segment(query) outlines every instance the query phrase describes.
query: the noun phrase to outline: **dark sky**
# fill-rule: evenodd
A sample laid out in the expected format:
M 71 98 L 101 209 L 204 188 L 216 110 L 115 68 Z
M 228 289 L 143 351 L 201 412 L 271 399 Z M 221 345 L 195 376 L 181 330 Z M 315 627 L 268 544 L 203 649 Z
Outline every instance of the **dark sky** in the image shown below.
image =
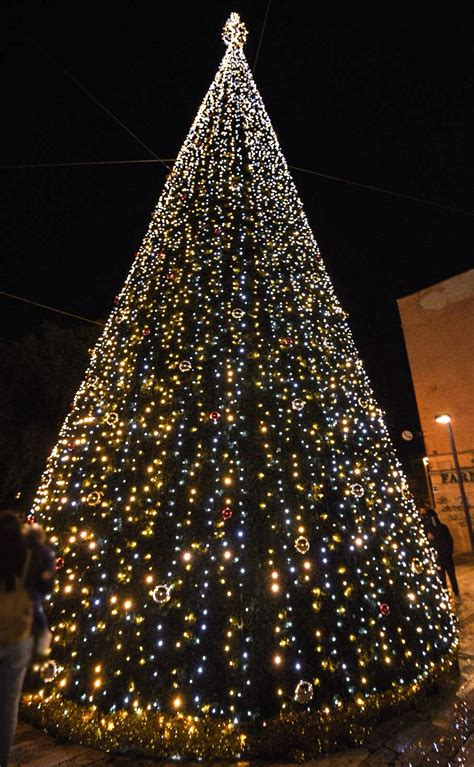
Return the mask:
M 430 9 L 426 15 L 382 4 L 377 12 L 343 4 L 272 1 L 255 77 L 288 163 L 474 212 L 473 162 L 474 110 L 473 13 Z M 4 49 L 2 101 L 3 127 L 10 129 L 1 147 L 1 165 L 148 159 L 146 150 L 102 111 L 42 50 L 64 67 L 161 157 L 175 157 L 224 53 L 220 30 L 231 10 L 238 11 L 250 30 L 245 54 L 253 64 L 268 1 L 173 3 L 114 2 L 76 3 L 67 2 L 5 3 L 0 34 Z M 294 178 L 338 295 L 349 314 L 355 338 L 394 437 L 404 428 L 416 429 L 416 411 L 395 299 L 473 267 L 474 217 L 448 212 L 295 171 Z M 111 166 L 1 170 L 3 263 L 0 289 L 94 318 L 105 318 L 131 264 L 161 190 L 166 171 L 159 165 Z M 0 297 L 3 337 L 12 337 L 32 330 L 47 314 Z

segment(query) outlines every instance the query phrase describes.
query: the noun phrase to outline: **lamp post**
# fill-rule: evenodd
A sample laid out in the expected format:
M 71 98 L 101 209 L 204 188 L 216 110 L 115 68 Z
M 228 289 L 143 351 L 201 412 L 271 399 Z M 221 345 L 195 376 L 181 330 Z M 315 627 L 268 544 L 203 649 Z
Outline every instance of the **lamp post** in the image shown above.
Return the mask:
M 440 424 L 446 425 L 448 429 L 448 432 L 455 470 L 458 482 L 470 541 L 471 549 L 474 552 L 474 534 L 469 509 L 469 505 L 460 468 L 457 451 L 455 443 L 453 430 L 451 424 L 452 418 L 449 414 L 446 413 L 435 416 L 435 421 Z
M 426 486 L 427 486 L 429 501 L 431 507 L 435 508 L 435 503 L 432 485 L 431 478 L 429 472 L 429 458 L 425 456 L 422 460 L 423 464 Z

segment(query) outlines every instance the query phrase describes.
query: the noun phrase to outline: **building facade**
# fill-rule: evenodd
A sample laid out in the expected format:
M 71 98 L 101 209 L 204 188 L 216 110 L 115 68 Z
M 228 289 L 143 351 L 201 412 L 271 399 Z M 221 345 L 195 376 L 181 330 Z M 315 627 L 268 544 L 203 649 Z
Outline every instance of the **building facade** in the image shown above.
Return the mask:
M 435 417 L 441 414 L 449 414 L 472 523 L 474 528 L 474 269 L 397 300 L 408 355 L 428 461 L 427 465 L 435 506 L 441 520 L 449 526 L 454 539 L 456 551 L 468 551 L 470 547 L 466 516 L 450 443 L 448 425 L 436 422 Z

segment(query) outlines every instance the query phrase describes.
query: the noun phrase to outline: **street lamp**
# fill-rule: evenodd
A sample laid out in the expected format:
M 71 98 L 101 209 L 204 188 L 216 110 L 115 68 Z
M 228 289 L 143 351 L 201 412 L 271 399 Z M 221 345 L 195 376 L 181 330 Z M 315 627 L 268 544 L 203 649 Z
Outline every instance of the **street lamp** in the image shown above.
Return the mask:
M 446 413 L 435 416 L 435 421 L 440 424 L 446 425 L 448 429 L 449 440 L 454 463 L 455 471 L 458 482 L 467 526 L 470 540 L 471 548 L 474 552 L 474 534 L 469 509 L 469 505 L 460 468 L 454 437 L 452 426 L 452 416 Z

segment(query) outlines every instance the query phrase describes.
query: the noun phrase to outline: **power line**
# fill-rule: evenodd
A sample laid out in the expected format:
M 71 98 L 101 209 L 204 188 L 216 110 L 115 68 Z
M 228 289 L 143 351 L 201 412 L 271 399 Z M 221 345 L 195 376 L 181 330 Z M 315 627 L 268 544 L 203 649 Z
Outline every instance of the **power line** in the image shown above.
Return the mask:
M 159 160 L 151 159 L 139 159 L 135 160 L 122 160 L 100 161 L 85 161 L 58 163 L 43 163 L 0 166 L 0 170 L 19 169 L 54 168 L 59 167 L 97 166 L 108 165 L 119 165 L 142 164 L 157 164 Z M 164 162 L 174 162 L 174 158 L 166 158 Z
M 266 26 L 269 13 L 272 0 L 268 0 L 264 21 L 262 27 L 261 33 L 259 41 L 252 71 L 254 75 L 255 71 L 258 59 L 263 38 Z
M 130 129 L 113 113 L 103 104 L 67 70 L 60 64 L 34 40 L 32 39 L 33 44 L 53 63 L 69 78 L 104 111 L 131 136 L 144 148 L 159 162 L 162 163 L 169 171 L 171 169 L 162 158 L 161 158 L 146 144 Z
M 296 166 L 289 165 L 290 169 L 357 187 L 406 200 L 438 209 L 474 217 L 474 212 L 464 210 L 434 202 L 386 189 L 343 178 Z M 32 39 L 33 44 L 53 63 L 116 122 L 143 147 L 154 157 L 156 162 L 163 164 L 168 170 L 172 170 L 167 163 L 173 161 L 162 159 L 149 147 L 115 115 L 86 88 L 34 40 Z M 152 163 L 152 160 L 136 160 L 132 161 L 111 161 L 75 163 L 39 164 L 0 166 L 0 170 L 31 168 L 74 167 L 78 166 L 139 164 Z M 255 71 L 272 0 L 268 0 L 266 11 L 258 46 L 253 69 Z
M 412 196 L 373 186 L 350 180 L 295 166 L 287 166 L 294 170 L 299 171 L 335 181 L 355 186 L 369 190 L 404 199 L 421 204 L 449 211 L 474 217 L 474 212 L 464 210 L 418 198 Z
M 75 318 L 91 324 L 94 324 L 103 327 L 105 323 L 97 321 L 53 307 L 22 297 L 2 291 L 0 291 L 0 295 L 25 303 L 45 309 L 59 314 Z
M 290 169 L 338 182 L 354 186 L 374 192 L 378 192 L 387 195 L 446 211 L 474 217 L 474 212 L 449 206 L 397 192 L 385 188 L 381 188 L 356 181 L 296 166 L 288 165 Z M 0 166 L 0 170 L 18 170 L 25 169 L 67 167 L 94 166 L 128 165 L 139 164 L 154 164 L 164 161 L 152 159 L 141 159 L 137 160 L 120 160 L 81 162 L 58 163 L 46 163 Z M 166 158 L 166 162 L 170 163 L 174 162 L 175 158 Z
M 78 162 L 51 164 L 47 163 L 19 165 L 0 166 L 0 170 L 64 167 L 72 167 L 102 165 L 120 165 L 161 163 L 168 170 L 172 170 L 167 163 L 174 161 L 169 159 L 165 160 L 161 158 L 149 147 L 115 115 L 72 75 L 36 42 L 32 40 L 34 45 L 87 95 L 131 136 L 155 158 L 154 160 L 101 161 L 91 162 Z M 305 168 L 289 165 L 290 169 L 335 181 L 406 200 L 431 207 L 473 217 L 474 212 L 464 210 L 434 202 L 355 181 L 348 179 L 327 174 Z M 253 71 L 255 70 L 263 38 L 272 0 L 268 0 L 266 11 L 255 59 Z

